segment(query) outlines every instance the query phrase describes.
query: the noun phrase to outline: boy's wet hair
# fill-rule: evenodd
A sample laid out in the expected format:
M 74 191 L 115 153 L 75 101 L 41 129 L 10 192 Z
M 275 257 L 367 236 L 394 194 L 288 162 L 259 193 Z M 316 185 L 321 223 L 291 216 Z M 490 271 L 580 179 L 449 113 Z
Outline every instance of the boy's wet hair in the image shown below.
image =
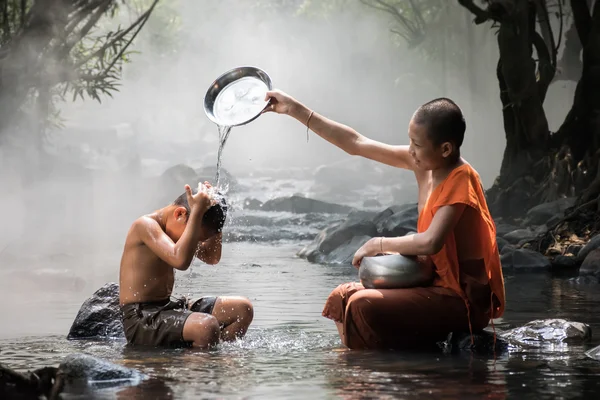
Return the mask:
M 428 133 L 428 137 L 433 141 L 435 145 L 439 145 L 445 142 L 453 142 L 458 148 L 462 145 L 466 128 L 466 123 L 461 110 L 455 102 L 447 98 L 437 98 L 426 103 L 419 107 L 413 116 L 413 121 L 418 124 L 426 127 Z
M 215 234 L 221 232 L 226 220 L 228 208 L 228 206 L 224 195 L 218 191 L 212 195 L 216 202 L 216 203 L 207 210 L 204 215 L 202 221 L 202 226 L 210 230 Z M 189 217 L 191 211 L 186 194 L 185 192 L 177 198 L 172 205 L 184 207 L 187 212 L 187 217 Z M 192 188 L 192 194 L 196 194 L 198 190 Z

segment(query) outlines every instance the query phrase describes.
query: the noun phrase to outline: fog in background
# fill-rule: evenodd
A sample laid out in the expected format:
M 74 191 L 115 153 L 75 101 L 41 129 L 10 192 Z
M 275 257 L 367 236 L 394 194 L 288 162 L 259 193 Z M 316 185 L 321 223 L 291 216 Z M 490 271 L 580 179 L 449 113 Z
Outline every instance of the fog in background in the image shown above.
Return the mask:
M 137 216 L 147 213 L 175 198 L 184 188 L 164 188 L 152 177 L 181 162 L 196 168 L 215 165 L 218 142 L 217 128 L 205 117 L 202 100 L 209 85 L 226 70 L 243 65 L 254 65 L 268 72 L 276 87 L 292 95 L 321 114 L 348 125 L 371 138 L 394 144 L 407 144 L 407 125 L 417 106 L 437 96 L 450 96 L 463 108 L 468 126 L 462 155 L 480 172 L 485 186 L 490 187 L 498 172 L 505 142 L 495 69 L 498 57 L 494 34 L 488 27 L 473 26 L 478 47 L 473 62 L 465 69 L 416 49 L 411 49 L 390 34 L 391 17 L 358 4 L 324 15 L 317 13 L 299 13 L 285 7 L 254 6 L 255 2 L 182 0 L 170 3 L 179 16 L 174 33 L 168 34 L 166 45 L 158 45 L 165 19 L 157 10 L 136 43 L 131 63 L 126 65 L 121 90 L 100 104 L 91 100 L 60 104 L 65 127 L 49 133 L 46 146 L 54 161 L 42 171 L 29 176 L 27 167 L 35 162 L 27 150 L 0 150 L 5 167 L 0 171 L 4 188 L 0 195 L 0 204 L 5 215 L 0 236 L 0 266 L 14 275 L 2 281 L 15 289 L 25 282 L 31 286 L 30 269 L 77 270 L 80 276 L 115 276 L 127 228 Z M 309 179 L 318 166 L 343 161 L 352 179 L 377 166 L 374 162 L 351 157 L 312 133 L 307 144 L 305 126 L 289 117 L 267 113 L 248 125 L 234 128 L 224 151 L 223 167 L 237 177 L 258 176 L 285 177 L 288 170 L 295 169 L 291 175 Z M 546 103 L 552 130 L 562 122 L 572 98 L 572 87 L 552 85 Z M 66 282 L 62 274 L 53 281 L 45 275 L 40 285 L 66 285 L 74 289 L 84 284 L 76 279 Z M 391 182 L 414 179 L 408 172 L 383 167 Z M 471 17 L 457 5 L 452 15 L 458 25 L 470 24 Z M 460 59 L 456 48 L 447 48 L 448 59 Z M 469 78 L 476 83 L 477 93 L 469 92 Z
M 483 27 L 476 32 L 481 41 L 489 40 L 491 45 L 469 72 L 446 71 L 448 84 L 446 90 L 440 85 L 441 66 L 439 62 L 425 59 L 418 50 L 409 50 L 393 42 L 388 15 L 360 5 L 324 16 L 300 14 L 281 8 L 254 7 L 233 2 L 180 1 L 182 26 L 177 38 L 179 48 L 174 56 L 160 57 L 148 43 L 148 27 L 137 48 L 143 53 L 134 56 L 128 68 L 121 92 L 101 105 L 89 101 L 84 104 L 65 105 L 63 113 L 70 123 L 82 125 L 128 123 L 135 127 L 140 155 L 148 168 L 152 162 L 211 164 L 216 162 L 217 128 L 203 115 L 203 96 L 212 81 L 228 69 L 242 65 L 258 66 L 269 73 L 275 86 L 287 92 L 318 112 L 353 127 L 369 137 L 397 144 L 406 144 L 408 120 L 419 105 L 435 97 L 448 96 L 456 100 L 464 110 L 468 124 L 464 155 L 481 173 L 487 187 L 492 184 L 499 167 L 504 138 L 494 71 L 485 69 L 496 64 L 497 56 L 492 31 Z M 235 173 L 246 173 L 263 168 L 313 167 L 349 157 L 340 150 L 328 144 L 311 132 L 308 144 L 303 125 L 285 116 L 265 115 L 248 125 L 234 128 L 224 154 L 224 167 Z M 478 82 L 494 97 L 484 102 L 468 93 L 465 86 L 469 73 L 485 77 Z

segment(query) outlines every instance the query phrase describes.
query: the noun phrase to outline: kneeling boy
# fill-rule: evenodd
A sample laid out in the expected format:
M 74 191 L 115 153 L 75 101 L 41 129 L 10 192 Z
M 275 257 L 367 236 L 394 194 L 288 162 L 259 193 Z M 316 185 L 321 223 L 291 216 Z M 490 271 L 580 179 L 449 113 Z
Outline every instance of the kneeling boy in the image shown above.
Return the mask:
M 171 300 L 175 276 L 175 269 L 182 271 L 187 270 L 195 256 L 207 264 L 216 264 L 221 260 L 222 230 L 226 218 L 227 206 L 224 199 L 214 200 L 209 194 L 210 185 L 206 182 L 197 192 L 193 193 L 189 185 L 185 185 L 185 192 L 171 204 L 150 214 L 138 218 L 132 225 L 127 235 L 120 267 L 120 301 L 126 338 L 129 344 L 160 346 L 191 345 L 204 348 L 217 344 L 219 339 L 227 341 L 242 337 L 246 332 L 253 318 L 253 309 L 249 300 L 242 297 L 206 297 L 193 301 L 182 298 Z

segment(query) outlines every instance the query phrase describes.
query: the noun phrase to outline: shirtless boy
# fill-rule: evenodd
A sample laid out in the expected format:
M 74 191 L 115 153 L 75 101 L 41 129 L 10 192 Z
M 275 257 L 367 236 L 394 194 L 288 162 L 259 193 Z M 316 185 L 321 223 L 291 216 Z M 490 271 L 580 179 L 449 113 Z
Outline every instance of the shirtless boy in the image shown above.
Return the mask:
M 482 330 L 491 319 L 503 315 L 505 302 L 504 283 L 496 241 L 495 225 L 490 215 L 478 173 L 459 155 L 466 127 L 461 110 L 452 100 L 445 98 L 436 99 L 419 107 L 412 117 L 408 127 L 409 145 L 390 145 L 367 138 L 349 127 L 321 116 L 283 92 L 276 90 L 266 93 L 271 105 L 265 110 L 289 115 L 301 122 L 324 139 L 350 154 L 360 156 L 396 167 L 414 171 L 418 186 L 418 204 L 419 216 L 417 234 L 390 238 L 375 237 L 366 242 L 355 254 L 352 265 L 359 267 L 362 258 L 380 253 L 396 253 L 415 256 L 434 271 L 432 286 L 401 289 L 366 289 L 359 283 L 348 283 L 340 285 L 329 295 L 322 315 L 335 321 L 343 344 L 351 349 L 368 348 L 398 348 L 432 344 L 446 337 L 449 332 Z
M 207 264 L 216 264 L 220 261 L 222 245 L 222 229 L 226 218 L 227 206 L 224 199 L 214 200 L 209 194 L 210 184 L 206 183 L 193 193 L 189 185 L 185 185 L 185 192 L 171 204 L 134 221 L 127 235 L 120 267 L 120 301 L 126 338 L 129 344 L 156 346 L 171 346 L 190 345 L 203 349 L 217 344 L 219 340 L 230 341 L 244 335 L 253 318 L 253 309 L 249 300 L 242 297 L 206 297 L 193 301 L 182 298 L 171 300 L 176 270 L 186 271 L 195 256 Z

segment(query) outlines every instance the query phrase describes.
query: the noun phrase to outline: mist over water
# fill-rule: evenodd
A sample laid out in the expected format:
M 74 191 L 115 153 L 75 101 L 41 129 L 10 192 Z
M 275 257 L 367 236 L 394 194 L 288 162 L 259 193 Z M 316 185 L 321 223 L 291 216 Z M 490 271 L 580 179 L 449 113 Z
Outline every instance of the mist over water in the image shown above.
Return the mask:
M 335 326 L 319 316 L 322 304 L 333 286 L 356 277 L 353 269 L 310 264 L 293 255 L 331 221 L 340 221 L 346 216 L 296 215 L 289 213 L 241 212 L 244 198 L 263 200 L 297 193 L 363 208 L 363 200 L 378 200 L 381 207 L 416 200 L 411 173 L 350 156 L 311 133 L 307 144 L 305 126 L 288 117 L 267 113 L 247 125 L 221 130 L 204 115 L 203 96 L 214 79 L 233 67 L 251 64 L 267 71 L 275 85 L 319 113 L 350 126 L 370 138 L 394 144 L 408 144 L 407 125 L 417 106 L 436 97 L 449 96 L 461 106 L 468 124 L 462 155 L 480 172 L 485 187 L 490 187 L 498 172 L 505 143 L 496 77 L 497 47 L 493 31 L 476 26 L 478 49 L 474 63 L 464 70 L 399 43 L 390 36 L 388 16 L 355 4 L 325 15 L 290 11 L 287 7 L 264 6 L 264 2 L 178 0 L 169 3 L 180 18 L 166 48 L 156 38 L 157 15 L 153 17 L 137 41 L 131 64 L 126 65 L 120 91 L 99 104 L 91 100 L 60 104 L 65 128 L 51 130 L 44 145 L 50 155 L 45 169 L 33 172 L 32 150 L 26 143 L 17 151 L 0 148 L 3 222 L 0 232 L 0 321 L 0 350 L 16 345 L 22 335 L 41 338 L 29 340 L 2 361 L 17 359 L 20 370 L 56 361 L 56 355 L 86 349 L 79 343 L 65 343 L 64 337 L 81 303 L 103 283 L 118 280 L 119 261 L 127 232 L 134 219 L 168 204 L 184 191 L 183 185 L 173 187 L 157 177 L 174 164 L 216 168 L 211 171 L 229 172 L 238 182 L 238 187 L 227 194 L 233 206 L 225 229 L 229 235 L 221 266 L 195 265 L 177 278 L 176 293 L 249 295 L 258 310 L 247 341 L 222 348 L 214 361 L 225 375 L 232 361 L 251 384 L 275 397 L 284 378 L 299 386 L 305 378 L 338 393 L 351 395 L 373 385 L 392 395 L 388 382 L 398 378 L 394 371 L 380 371 L 381 358 L 338 356 Z M 520 323 L 539 317 L 576 315 L 581 320 L 597 300 L 596 292 L 583 293 L 566 284 L 543 278 L 543 284 L 524 282 L 520 291 L 510 289 L 515 298 L 528 296 L 544 286 L 544 296 L 523 313 L 514 300 L 507 316 L 508 323 Z M 546 103 L 551 129 L 556 129 L 566 113 L 564 99 L 571 99 L 573 86 L 551 85 Z M 197 380 L 196 372 L 181 377 L 180 370 L 189 367 L 189 356 L 183 355 L 171 369 L 134 353 L 134 365 L 168 372 L 188 383 Z M 507 377 L 516 392 L 532 376 L 541 393 L 546 381 L 531 366 L 512 360 L 527 373 L 524 378 Z M 331 190 L 315 190 L 324 164 L 345 172 L 336 175 Z M 118 361 L 123 358 L 121 343 L 95 346 L 94 353 Z M 429 387 L 428 367 L 435 371 L 440 360 L 430 356 L 419 378 L 425 395 Z M 288 352 L 302 365 L 296 379 L 286 364 Z M 193 355 L 199 374 L 214 375 L 204 364 L 204 356 Z M 471 368 L 459 362 L 453 373 L 464 378 Z M 329 366 L 331 377 L 315 373 L 315 364 Z M 408 395 L 406 376 L 394 385 Z M 355 371 L 367 370 L 365 381 L 355 382 Z M 459 7 L 457 24 L 471 23 Z M 469 91 L 468 78 L 475 77 L 477 93 Z M 572 295 L 574 303 L 562 304 L 563 292 Z M 580 374 L 577 382 L 594 387 L 593 382 Z M 557 386 L 567 380 L 556 367 Z M 512 369 L 508 355 L 499 371 Z M 309 350 L 318 353 L 317 359 L 303 358 Z M 433 393 L 443 393 L 448 387 L 435 386 Z M 556 356 L 579 358 L 580 352 Z M 381 176 L 376 184 L 368 181 L 371 176 Z M 25 353 L 40 350 L 37 359 Z M 230 382 L 234 392 L 245 390 Z M 494 386 L 497 371 L 488 379 Z M 536 350 L 534 359 L 545 356 Z M 461 388 L 473 383 L 466 379 Z

